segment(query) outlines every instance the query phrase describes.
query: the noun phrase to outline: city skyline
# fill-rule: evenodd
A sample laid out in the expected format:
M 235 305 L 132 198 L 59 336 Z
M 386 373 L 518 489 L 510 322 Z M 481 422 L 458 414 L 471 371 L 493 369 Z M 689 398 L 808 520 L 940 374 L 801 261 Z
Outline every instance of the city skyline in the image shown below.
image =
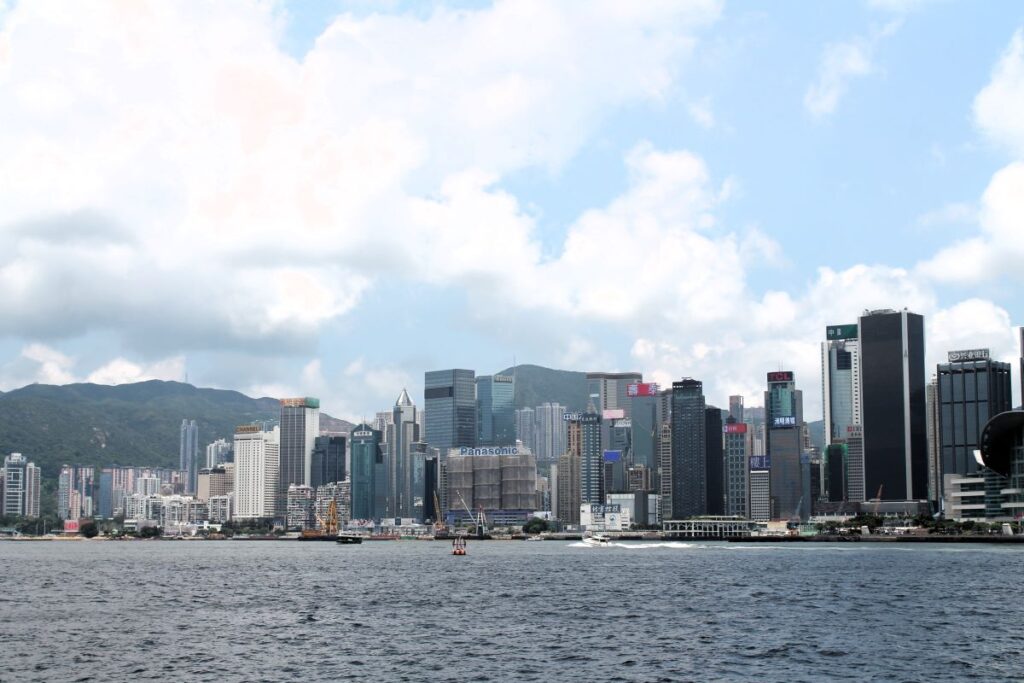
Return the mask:
M 32 2 L 0 8 L 0 101 L 4 101 L 0 201 L 5 207 L 2 271 L 12 293 L 0 311 L 0 390 L 36 381 L 121 383 L 153 376 L 271 396 L 319 395 L 332 413 L 352 420 L 389 403 L 402 387 L 419 396 L 422 368 L 466 366 L 497 373 L 517 360 L 582 371 L 637 371 L 665 385 L 682 376 L 701 377 L 708 396 L 757 395 L 760 375 L 783 362 L 806 380 L 816 375 L 820 328 L 852 321 L 866 309 L 905 307 L 926 317 L 929 368 L 949 349 L 988 347 L 997 361 L 1016 360 L 1013 324 L 1024 320 L 1018 298 L 1022 183 L 1024 10 L 1009 3 L 852 2 L 823 13 L 712 1 L 638 8 L 587 7 L 587 21 L 572 21 L 573 6 L 520 3 L 421 6 L 348 3 L 177 7 L 119 16 L 117 6 L 65 7 L 66 22 Z M 806 384 L 805 411 L 817 415 L 820 395 Z M 98 40 L 79 45 L 68 31 L 91 30 Z M 201 56 L 188 47 L 195 35 L 207 36 Z M 95 89 L 87 73 L 104 73 L 105 89 Z M 74 307 L 60 309 L 66 292 L 75 292 Z M 238 49 L 254 60 L 237 66 Z

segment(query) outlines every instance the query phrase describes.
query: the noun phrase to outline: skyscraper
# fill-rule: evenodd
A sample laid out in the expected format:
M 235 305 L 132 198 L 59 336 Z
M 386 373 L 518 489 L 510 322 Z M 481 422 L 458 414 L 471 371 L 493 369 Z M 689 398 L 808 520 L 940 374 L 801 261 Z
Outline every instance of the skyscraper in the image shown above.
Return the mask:
M 749 513 L 748 501 L 749 493 L 749 469 L 747 445 L 747 425 L 730 415 L 723 428 L 724 436 L 724 451 L 725 465 L 724 474 L 725 508 L 724 515 L 747 517 Z
M 345 456 L 346 452 L 346 438 L 342 436 L 317 436 L 314 441 L 314 446 L 312 456 L 311 479 L 310 487 L 314 489 L 328 484 L 346 480 Z
M 535 439 L 535 446 L 524 441 L 524 445 L 533 449 L 539 463 L 552 464 L 565 452 L 566 444 L 566 428 L 567 424 L 564 417 L 566 411 L 565 407 L 557 403 L 544 403 L 531 412 L 536 421 L 533 432 Z
M 938 405 L 938 436 L 942 475 L 964 475 L 976 473 L 979 468 L 972 453 L 980 447 L 981 432 L 990 417 L 1012 409 L 1011 364 L 992 360 L 987 348 L 967 351 L 956 351 L 948 353 L 948 362 L 938 365 L 937 401 Z
M 659 428 L 657 484 L 659 494 L 659 518 L 663 520 L 673 519 L 672 476 L 672 429 L 670 421 L 664 421 Z
M 477 437 L 475 387 L 475 374 L 473 370 L 457 369 L 426 371 L 424 381 L 425 439 L 430 445 L 445 453 L 451 448 L 475 446 Z
M 938 377 L 934 374 L 926 387 L 926 407 L 927 413 L 926 432 L 928 447 L 928 497 L 933 505 L 933 509 L 938 509 L 938 504 L 942 497 L 942 466 L 939 424 L 939 415 L 940 409 L 938 395 Z
M 885 500 L 924 500 L 927 496 L 927 460 L 924 321 L 922 316 L 906 311 L 883 310 L 866 312 L 859 320 L 861 363 L 865 495 L 871 498 L 880 495 Z
M 509 375 L 476 376 L 477 426 L 478 445 L 513 445 L 515 438 L 514 377 Z
M 592 372 L 586 375 L 589 396 L 596 396 L 595 405 L 598 414 L 603 414 L 603 410 L 623 410 L 627 418 L 631 416 L 632 402 L 628 400 L 628 385 L 642 382 L 642 374 L 635 372 L 616 373 Z
M 580 485 L 581 477 L 580 473 L 581 463 L 580 455 L 570 450 L 558 458 L 556 484 L 557 488 L 555 516 L 566 525 L 579 525 L 581 498 Z M 579 428 L 578 422 L 574 427 Z
M 40 481 L 39 468 L 29 461 L 20 453 L 12 453 L 5 457 L 2 471 L 2 497 L 0 497 L 0 514 L 19 517 L 39 517 L 40 497 Z
M 280 428 L 275 426 L 272 431 L 263 431 L 257 425 L 243 425 L 236 428 L 234 439 L 235 466 L 234 476 L 235 516 L 239 518 L 272 518 L 286 513 L 287 495 L 281 501 L 281 507 L 278 506 L 280 455 Z
M 319 400 L 315 398 L 302 397 L 280 399 L 280 464 L 277 507 L 282 515 L 286 511 L 288 487 L 292 485 L 308 485 L 311 480 L 312 456 L 315 439 L 319 432 Z
M 632 383 L 627 386 L 627 400 L 631 405 L 630 409 L 632 429 L 632 463 L 646 467 L 654 471 L 657 467 L 657 448 L 659 427 L 658 410 L 658 385 L 650 383 Z
M 680 519 L 707 514 L 706 428 L 705 403 L 702 382 L 688 378 L 673 383 L 671 403 L 671 477 L 672 519 Z
M 351 484 L 352 518 L 360 520 L 372 520 L 381 518 L 384 514 L 384 507 L 378 508 L 376 503 L 377 479 L 378 472 L 383 466 L 384 461 L 381 444 L 381 432 L 366 424 L 361 424 L 354 427 L 350 434 L 351 444 Z
M 198 461 L 199 446 L 198 435 L 198 427 L 195 420 L 183 419 L 180 429 L 179 470 L 186 473 L 186 484 L 187 492 L 194 492 L 196 488 L 196 480 L 199 468 Z
M 795 374 L 791 371 L 768 372 L 765 396 L 766 424 L 768 431 L 768 446 L 767 451 L 770 467 L 770 493 L 772 505 L 771 515 L 773 519 L 788 520 L 795 516 L 806 519 L 812 502 L 805 499 L 801 457 L 803 450 L 801 431 L 803 424 L 803 412 L 802 391 L 795 389 Z
M 385 439 L 387 444 L 388 494 L 387 516 L 408 518 L 413 516 L 414 498 L 415 494 L 414 489 L 413 444 L 420 440 L 419 429 L 416 417 L 416 408 L 406 390 L 403 389 L 392 410 L 392 418 L 386 432 Z
M 604 465 L 603 450 L 601 446 L 601 416 L 597 412 L 587 411 L 586 413 L 566 414 L 570 422 L 578 423 L 580 462 L 580 504 L 602 504 L 604 500 Z
M 100 472 L 99 499 L 97 514 L 101 519 L 111 519 L 114 515 L 114 474 L 112 468 L 105 468 Z
M 827 326 L 826 339 L 821 345 L 822 393 L 825 445 L 845 440 L 854 425 L 860 425 L 862 420 L 861 397 L 860 355 L 857 324 Z
M 723 427 L 722 410 L 714 406 L 707 406 L 705 410 L 706 462 L 705 466 L 706 474 L 707 515 L 725 515 L 725 465 L 723 445 Z
M 207 445 L 206 450 L 206 461 L 205 466 L 207 469 L 216 467 L 228 461 L 232 444 L 225 439 L 221 438 Z
M 515 410 L 515 427 L 516 439 L 526 446 L 532 449 L 535 453 L 539 452 L 536 433 L 536 420 L 535 409 L 528 407 Z
M 741 395 L 729 395 L 729 417 L 733 418 L 734 422 L 742 424 L 744 423 L 744 397 Z

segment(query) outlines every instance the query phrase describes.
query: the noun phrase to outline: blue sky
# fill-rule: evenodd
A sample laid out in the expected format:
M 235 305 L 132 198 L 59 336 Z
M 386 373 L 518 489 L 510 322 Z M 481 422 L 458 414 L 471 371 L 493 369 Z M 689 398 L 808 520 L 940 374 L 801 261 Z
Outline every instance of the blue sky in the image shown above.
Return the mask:
M 712 403 L 739 392 L 758 405 L 764 372 L 782 365 L 797 370 L 811 416 L 820 410 L 818 345 L 825 324 L 853 321 L 863 308 L 910 308 L 926 315 L 930 364 L 954 348 L 987 346 L 1007 361 L 1018 356 L 1012 327 L 1024 320 L 1018 265 L 1024 248 L 1024 7 L 1017 3 L 887 1 L 837 3 L 243 3 L 114 6 L 0 2 L 0 277 L 9 296 L 0 305 L 0 389 L 43 382 L 179 379 L 263 395 L 318 394 L 330 413 L 354 419 L 388 406 L 405 386 L 419 397 L 425 369 L 458 366 L 488 374 L 516 361 L 577 370 L 639 370 L 658 382 L 689 375 L 704 379 Z

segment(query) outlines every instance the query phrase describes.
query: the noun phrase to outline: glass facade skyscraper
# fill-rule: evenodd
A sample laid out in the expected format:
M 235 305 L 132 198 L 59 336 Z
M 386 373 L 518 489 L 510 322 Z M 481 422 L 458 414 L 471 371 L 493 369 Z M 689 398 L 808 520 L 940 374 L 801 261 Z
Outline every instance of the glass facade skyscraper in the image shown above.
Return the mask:
M 475 447 L 477 437 L 477 415 L 475 393 L 475 374 L 473 370 L 458 369 L 426 371 L 424 385 L 425 436 L 428 444 L 445 454 L 449 448 L 468 447 Z
M 199 466 L 198 459 L 199 450 L 198 427 L 195 420 L 183 419 L 180 427 L 179 470 L 185 473 L 187 492 L 195 492 Z
M 795 388 L 795 374 L 791 371 L 779 371 L 767 373 L 767 390 L 765 394 L 765 415 L 768 434 L 767 445 L 767 459 L 770 472 L 771 519 L 789 520 L 795 516 L 805 520 L 810 509 L 810 500 L 805 500 L 804 473 L 801 466 L 803 412 L 802 391 Z
M 867 311 L 859 320 L 864 473 L 864 494 L 869 500 L 879 495 L 885 500 L 925 500 L 927 496 L 927 443 L 924 317 L 907 311 Z
M 346 477 L 345 457 L 346 453 L 346 438 L 342 436 L 317 436 L 314 441 L 314 446 L 312 454 L 311 479 L 310 487 L 314 489 L 327 484 L 344 481 Z
M 384 458 L 381 446 L 382 433 L 367 424 L 361 424 L 354 427 L 350 434 L 350 467 L 352 518 L 359 520 L 372 520 L 381 518 L 384 514 L 383 508 L 377 506 L 377 474 L 383 467 Z
M 707 514 L 706 431 L 705 399 L 701 381 L 687 378 L 672 384 L 671 405 L 671 519 L 680 519 Z
M 280 399 L 280 410 L 279 480 L 278 511 L 287 510 L 287 492 L 290 485 L 310 485 L 314 442 L 319 432 L 319 399 L 303 397 Z
M 514 445 L 515 439 L 514 377 L 509 375 L 476 376 L 477 426 L 477 441 L 480 446 L 503 445 Z
M 950 354 L 951 361 L 937 366 L 938 438 L 942 473 L 946 475 L 975 473 L 979 469 L 973 455 L 974 450 L 979 448 L 981 432 L 990 417 L 1012 409 L 1011 365 L 986 358 L 961 361 L 954 360 L 958 354 Z

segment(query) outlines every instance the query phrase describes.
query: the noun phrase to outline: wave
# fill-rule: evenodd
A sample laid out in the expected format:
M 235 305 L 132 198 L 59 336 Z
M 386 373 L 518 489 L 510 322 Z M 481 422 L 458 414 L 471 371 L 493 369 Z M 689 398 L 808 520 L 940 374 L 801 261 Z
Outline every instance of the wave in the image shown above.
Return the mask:
M 641 543 L 610 542 L 606 545 L 611 548 L 620 548 L 630 550 L 657 549 L 685 549 L 695 547 L 694 544 L 675 542 Z M 568 547 L 579 548 L 595 548 L 599 547 L 580 542 L 570 543 Z

